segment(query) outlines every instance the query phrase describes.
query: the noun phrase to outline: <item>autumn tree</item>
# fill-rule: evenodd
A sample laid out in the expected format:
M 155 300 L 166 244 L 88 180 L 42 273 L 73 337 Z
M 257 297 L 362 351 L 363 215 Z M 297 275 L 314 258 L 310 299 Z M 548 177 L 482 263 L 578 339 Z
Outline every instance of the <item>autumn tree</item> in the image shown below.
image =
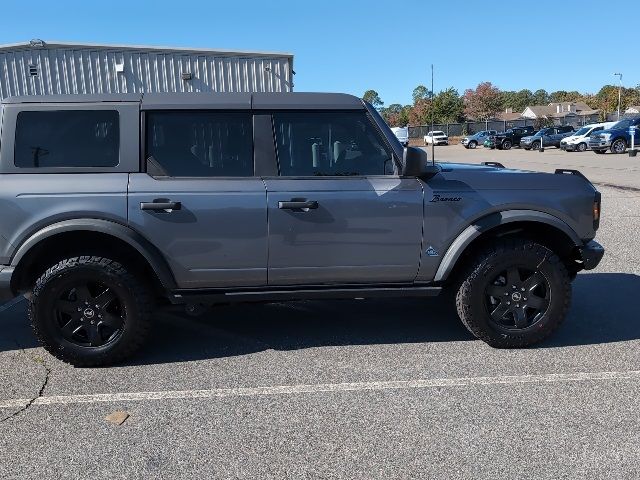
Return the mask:
M 363 95 L 362 99 L 366 101 L 371 104 L 374 108 L 378 109 L 382 107 L 384 103 L 381 99 L 377 91 L 373 90 L 367 90 Z
M 464 104 L 464 113 L 468 119 L 486 120 L 494 117 L 502 110 L 502 106 L 500 90 L 489 82 L 482 82 L 474 89 L 467 89 L 464 94 L 463 100 Z

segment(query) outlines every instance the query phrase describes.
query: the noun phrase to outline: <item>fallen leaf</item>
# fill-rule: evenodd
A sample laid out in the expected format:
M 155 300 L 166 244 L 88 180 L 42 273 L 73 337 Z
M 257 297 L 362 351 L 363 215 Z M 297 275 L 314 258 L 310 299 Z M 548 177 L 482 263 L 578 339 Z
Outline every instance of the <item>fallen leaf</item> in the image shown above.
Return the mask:
M 105 420 L 113 424 L 117 425 L 121 425 L 128 419 L 130 415 L 127 412 L 123 411 L 117 411 L 112 413 L 105 417 Z

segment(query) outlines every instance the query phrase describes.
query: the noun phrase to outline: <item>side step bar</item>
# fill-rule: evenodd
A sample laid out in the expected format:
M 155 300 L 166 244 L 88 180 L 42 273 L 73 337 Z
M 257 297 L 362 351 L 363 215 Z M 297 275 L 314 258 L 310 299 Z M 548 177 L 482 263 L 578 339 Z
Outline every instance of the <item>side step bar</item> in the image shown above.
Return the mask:
M 330 287 L 322 286 L 314 287 L 306 286 L 299 288 L 288 288 L 284 287 L 255 289 L 224 290 L 220 289 L 192 289 L 176 290 L 170 293 L 170 300 L 175 304 L 199 304 L 210 305 L 221 303 L 267 302 L 276 301 L 304 300 L 315 299 L 346 299 L 369 298 L 416 297 L 432 297 L 440 294 L 442 287 L 430 286 L 384 286 L 368 287 L 334 286 Z

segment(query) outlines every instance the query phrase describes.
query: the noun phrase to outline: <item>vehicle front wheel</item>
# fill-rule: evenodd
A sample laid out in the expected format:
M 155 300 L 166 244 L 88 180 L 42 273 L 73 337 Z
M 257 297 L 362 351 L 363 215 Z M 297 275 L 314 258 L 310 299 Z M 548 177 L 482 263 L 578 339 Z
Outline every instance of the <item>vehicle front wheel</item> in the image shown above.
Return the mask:
M 612 153 L 621 154 L 623 154 L 626 150 L 626 143 L 624 139 L 619 138 L 614 141 L 611 147 L 611 149 Z
M 532 149 L 535 150 L 539 150 L 540 148 L 540 142 L 537 141 L 532 143 Z
M 576 146 L 576 150 L 579 152 L 585 152 L 587 149 L 587 144 L 583 142 L 581 142 Z
M 143 344 L 150 330 L 152 306 L 153 302 L 148 288 L 122 265 L 111 259 L 94 256 L 81 256 L 62 260 L 47 270 L 37 280 L 30 299 L 28 311 L 34 332 L 46 350 L 61 360 L 78 367 L 102 366 L 120 362 L 135 353 Z
M 473 149 L 475 149 L 477 146 L 477 142 L 475 141 L 470 141 L 468 145 L 468 148 Z
M 558 256 L 544 246 L 531 241 L 518 240 L 501 242 L 481 253 L 467 274 L 456 295 L 456 307 L 461 320 L 470 332 L 493 347 L 504 348 L 525 347 L 541 341 L 546 338 L 559 326 L 566 316 L 571 300 L 571 285 L 568 271 Z
M 502 149 L 505 150 L 509 150 L 512 146 L 512 145 L 511 141 L 507 140 L 502 143 Z

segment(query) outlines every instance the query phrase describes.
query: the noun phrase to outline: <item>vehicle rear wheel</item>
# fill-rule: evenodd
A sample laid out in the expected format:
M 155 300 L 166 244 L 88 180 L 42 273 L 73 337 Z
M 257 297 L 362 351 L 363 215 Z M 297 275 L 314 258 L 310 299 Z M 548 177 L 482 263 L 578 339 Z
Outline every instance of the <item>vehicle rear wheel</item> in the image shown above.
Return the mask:
M 626 150 L 626 143 L 624 139 L 619 138 L 614 141 L 611 147 L 611 149 L 612 153 L 621 154 L 623 154 Z
M 507 140 L 505 140 L 502 144 L 502 149 L 505 150 L 509 150 L 512 146 L 512 145 L 511 141 Z
M 37 281 L 30 298 L 28 311 L 34 332 L 46 350 L 63 361 L 79 367 L 102 366 L 119 362 L 129 357 L 142 346 L 150 330 L 152 299 L 148 288 L 136 277 L 129 272 L 119 263 L 107 258 L 92 256 L 81 256 L 62 260 L 44 272 Z
M 583 142 L 581 142 L 576 146 L 576 150 L 579 152 L 583 152 L 587 150 L 587 144 Z
M 473 140 L 468 143 L 468 148 L 473 149 L 475 149 L 477 146 L 478 145 L 476 141 Z
M 525 347 L 541 341 L 549 336 L 564 320 L 571 301 L 571 284 L 567 269 L 557 255 L 542 245 L 530 241 L 516 240 L 502 242 L 484 251 L 468 271 L 456 295 L 456 307 L 461 320 L 470 332 L 493 347 L 504 348 Z

